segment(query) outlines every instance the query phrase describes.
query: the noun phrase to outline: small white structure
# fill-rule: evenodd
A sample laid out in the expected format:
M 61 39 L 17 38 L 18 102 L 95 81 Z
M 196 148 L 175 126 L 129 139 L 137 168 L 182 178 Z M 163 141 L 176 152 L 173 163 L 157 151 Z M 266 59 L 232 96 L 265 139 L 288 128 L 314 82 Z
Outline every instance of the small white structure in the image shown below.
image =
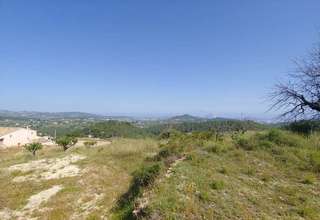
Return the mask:
M 37 131 L 29 129 L 30 128 L 9 127 L 0 127 L 0 147 L 5 147 L 20 146 L 26 144 L 31 143 L 35 141 L 40 138 L 37 135 Z

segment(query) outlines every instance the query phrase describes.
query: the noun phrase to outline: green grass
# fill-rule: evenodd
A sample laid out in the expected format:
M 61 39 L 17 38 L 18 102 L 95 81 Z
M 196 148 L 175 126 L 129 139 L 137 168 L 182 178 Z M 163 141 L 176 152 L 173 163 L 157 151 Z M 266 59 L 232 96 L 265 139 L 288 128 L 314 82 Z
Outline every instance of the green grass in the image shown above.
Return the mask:
M 313 144 L 313 140 L 284 131 L 273 130 L 256 133 L 250 133 L 239 135 L 238 139 L 226 137 L 219 143 L 204 142 L 201 146 L 196 140 L 193 147 L 191 142 L 183 153 L 188 153 L 188 159 L 182 162 L 176 167 L 173 175 L 154 187 L 147 210 L 149 214 L 147 218 L 156 217 L 160 219 L 282 219 L 320 219 L 320 192 L 320 186 L 318 164 L 318 158 L 319 148 Z M 183 137 L 181 143 L 185 143 L 186 137 Z

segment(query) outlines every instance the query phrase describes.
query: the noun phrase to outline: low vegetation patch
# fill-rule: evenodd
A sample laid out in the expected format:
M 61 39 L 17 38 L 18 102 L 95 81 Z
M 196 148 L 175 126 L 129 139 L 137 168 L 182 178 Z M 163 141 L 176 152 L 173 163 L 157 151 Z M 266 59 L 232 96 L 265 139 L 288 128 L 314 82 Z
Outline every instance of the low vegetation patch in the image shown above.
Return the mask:
M 175 168 L 174 174 L 168 178 L 151 185 L 152 189 L 148 197 L 148 204 L 141 219 L 196 219 L 200 216 L 207 219 L 235 219 L 235 216 L 252 219 L 296 219 L 300 218 L 311 219 L 320 219 L 319 213 L 312 211 L 319 209 L 320 199 L 318 187 L 320 186 L 318 166 L 318 149 L 312 140 L 306 136 L 302 136 L 286 131 L 273 129 L 259 132 L 237 132 L 223 135 L 223 140 L 216 140 L 214 135 L 210 136 L 195 134 L 183 134 L 170 136 L 165 143 L 161 145 L 160 151 L 156 158 L 157 161 L 164 161 L 173 156 L 178 157 L 184 155 L 187 159 Z

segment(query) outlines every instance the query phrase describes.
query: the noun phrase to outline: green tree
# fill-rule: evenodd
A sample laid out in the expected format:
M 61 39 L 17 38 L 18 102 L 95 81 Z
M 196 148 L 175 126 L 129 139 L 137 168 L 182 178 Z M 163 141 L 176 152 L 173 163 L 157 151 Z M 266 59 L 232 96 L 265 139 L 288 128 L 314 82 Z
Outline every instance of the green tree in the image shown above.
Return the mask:
M 24 148 L 30 152 L 31 152 L 34 157 L 36 155 L 36 151 L 40 150 L 41 148 L 42 150 L 43 145 L 40 143 L 32 143 L 24 145 Z
M 76 144 L 78 142 L 77 138 L 68 136 L 64 136 L 56 139 L 56 144 L 57 144 L 62 147 L 64 151 L 65 151 Z

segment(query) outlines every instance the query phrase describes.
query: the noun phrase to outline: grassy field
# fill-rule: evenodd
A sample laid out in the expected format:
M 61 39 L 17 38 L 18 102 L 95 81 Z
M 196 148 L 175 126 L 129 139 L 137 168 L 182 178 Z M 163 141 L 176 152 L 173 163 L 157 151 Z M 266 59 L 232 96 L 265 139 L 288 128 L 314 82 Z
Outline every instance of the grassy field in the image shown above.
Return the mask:
M 248 133 L 244 135 L 230 136 L 225 137 L 223 141 L 218 142 L 212 141 L 196 141 L 187 137 L 183 137 L 168 143 L 166 148 L 171 149 L 181 145 L 185 146 L 177 152 L 187 155 L 185 160 L 181 162 L 174 168 L 174 172 L 169 178 L 163 177 L 163 180 L 152 186 L 148 195 L 148 204 L 140 218 L 153 219 L 316 219 L 320 219 L 320 182 L 319 178 L 320 166 L 319 134 L 306 138 L 286 132 L 276 130 L 259 133 Z M 176 150 L 171 154 L 177 154 Z
M 14 219 L 21 215 L 28 218 L 35 217 L 39 219 L 105 219 L 110 215 L 110 211 L 117 201 L 117 198 L 127 190 L 132 177 L 131 173 L 141 165 L 145 158 L 156 153 L 157 148 L 157 144 L 154 140 L 148 139 L 142 139 L 138 140 L 130 139 L 114 139 L 110 145 L 94 147 L 93 148 L 81 147 L 70 149 L 66 152 L 57 147 L 49 147 L 39 151 L 35 159 L 31 154 L 21 149 L 13 149 L 1 150 L 0 155 L 0 219 L 6 218 L 10 219 Z M 66 163 L 52 171 L 52 175 L 60 169 L 71 168 L 70 165 L 77 166 L 80 171 L 77 175 L 68 177 L 49 179 L 44 179 L 40 176 L 43 175 L 42 166 L 27 172 L 19 171 L 8 172 L 8 167 L 18 164 L 45 159 L 62 159 L 71 155 L 80 155 L 85 158 L 70 164 Z M 54 186 L 62 186 L 62 190 L 48 200 L 32 210 L 26 209 L 26 206 L 32 196 L 51 188 Z M 14 181 L 16 177 L 27 176 L 33 175 L 36 179 L 19 182 Z M 70 172 L 73 169 L 65 170 Z
M 221 137 L 212 137 L 209 132 L 188 134 L 175 133 L 162 143 L 158 155 L 145 161 L 144 166 L 136 175 L 125 198 L 129 200 L 120 205 L 117 217 L 125 219 L 135 218 L 146 219 L 320 219 L 320 184 L 319 177 L 320 167 L 319 134 L 315 134 L 309 137 L 305 137 L 281 130 L 267 130 L 260 132 L 252 132 L 228 134 Z

